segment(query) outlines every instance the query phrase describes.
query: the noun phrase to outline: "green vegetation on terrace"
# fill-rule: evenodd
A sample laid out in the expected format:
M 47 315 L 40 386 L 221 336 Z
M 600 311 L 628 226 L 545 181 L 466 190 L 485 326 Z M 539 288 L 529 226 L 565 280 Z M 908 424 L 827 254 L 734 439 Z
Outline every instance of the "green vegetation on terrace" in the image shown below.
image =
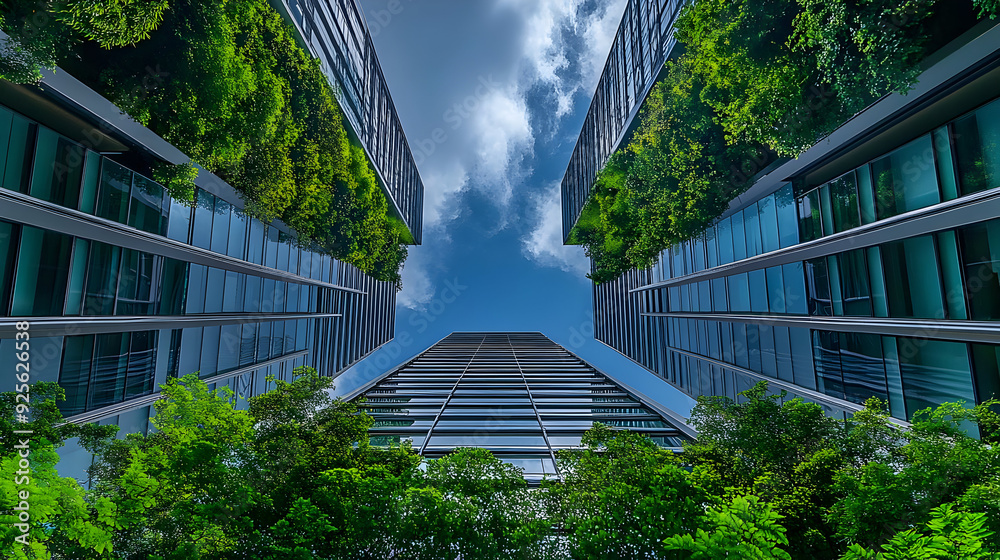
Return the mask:
M 664 78 L 656 84 L 641 111 L 640 123 L 627 146 L 614 153 L 599 174 L 568 241 L 583 245 L 596 264 L 590 277 L 597 283 L 609 282 L 630 269 L 650 267 L 662 250 L 699 234 L 725 210 L 730 200 L 749 186 L 750 177 L 781 157 L 796 157 L 850 117 L 887 92 L 908 92 L 920 72 L 919 64 L 947 33 L 936 32 L 951 13 L 977 5 L 982 18 L 1000 13 L 997 0 L 960 0 L 958 7 L 939 0 L 758 0 L 695 0 L 682 11 L 675 26 L 681 56 L 667 63 Z
M 700 437 L 678 456 L 642 435 L 597 425 L 585 434 L 581 449 L 559 453 L 558 462 L 564 478 L 529 490 L 519 470 L 481 449 L 460 449 L 419 469 L 421 460 L 409 446 L 372 447 L 367 434 L 373 422 L 361 405 L 329 400 L 330 380 L 302 367 L 293 383 L 276 382 L 276 388 L 236 411 L 229 389 L 212 390 L 194 375 L 168 381 L 151 422 L 156 430 L 113 440 L 114 426 L 59 426 L 61 389 L 54 383 L 33 384 L 30 422 L 13 423 L 18 404 L 13 393 L 0 394 L 0 533 L 3 558 L 144 559 L 362 559 L 467 560 L 484 559 L 705 560 L 722 558 L 803 560 L 922 559 L 996 560 L 1000 555 L 1000 449 L 996 444 L 1000 418 L 985 404 L 972 409 L 951 403 L 917 413 L 909 430 L 890 425 L 882 403 L 872 400 L 848 422 L 828 418 L 820 406 L 769 394 L 765 382 L 740 395 L 739 404 L 723 397 L 700 398 L 692 416 Z M 72 436 L 97 454 L 88 489 L 56 474 L 57 449 Z M 20 463 L 14 430 L 32 430 L 27 470 Z M 29 504 L 27 518 L 18 526 L 22 500 Z
M 354 265 L 378 279 L 399 282 L 399 272 L 407 252 L 405 244 L 413 239 L 400 220 L 392 215 L 377 176 L 360 145 L 349 137 L 341 110 L 318 62 L 296 44 L 292 29 L 265 0 L 225 0 L 217 2 L 145 0 L 59 0 L 45 5 L 31 0 L 15 0 L 4 5 L 0 27 L 11 37 L 0 59 L 0 77 L 19 83 L 38 81 L 40 68 L 63 67 L 238 190 L 250 215 L 265 221 L 280 219 L 296 232 L 299 242 Z M 188 170 L 159 166 L 154 174 L 166 178 L 172 195 L 190 201 L 194 192 Z

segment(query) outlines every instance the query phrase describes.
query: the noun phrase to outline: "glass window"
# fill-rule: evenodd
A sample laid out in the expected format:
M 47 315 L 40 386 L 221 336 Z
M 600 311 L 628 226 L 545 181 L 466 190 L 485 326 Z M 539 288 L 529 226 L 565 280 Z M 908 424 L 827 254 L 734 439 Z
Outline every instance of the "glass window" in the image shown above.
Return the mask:
M 742 212 L 738 212 L 732 215 L 732 232 L 734 252 L 734 259 L 737 261 L 747 258 L 747 240 L 746 231 L 743 214 Z
M 866 224 L 871 223 L 877 220 L 875 208 L 875 200 L 872 182 L 870 166 L 867 164 L 855 170 L 855 174 L 859 196 L 859 209 L 862 224 Z
M 207 274 L 206 290 L 204 300 L 204 313 L 218 313 L 223 311 L 224 293 L 226 286 L 226 270 L 210 267 Z
M 835 332 L 817 330 L 812 332 L 813 338 L 813 352 L 816 377 L 819 391 L 836 398 L 844 399 L 844 384 L 842 370 L 839 337 Z
M 86 213 L 91 214 L 95 213 L 98 189 L 100 181 L 102 161 L 103 157 L 98 153 L 87 150 L 85 154 L 85 158 L 84 173 L 80 193 L 79 210 Z
M 901 375 L 897 349 L 896 338 L 891 336 L 882 336 L 882 345 L 887 382 L 889 408 L 891 416 L 904 420 L 908 419 L 906 412 L 903 396 L 902 380 Z
M 779 327 L 775 326 L 773 329 L 775 356 L 777 368 L 777 378 L 785 381 L 794 382 L 792 360 L 792 353 L 789 338 L 789 331 L 788 327 Z
M 719 264 L 727 264 L 734 261 L 733 243 L 733 236 L 731 218 L 727 218 L 723 220 L 720 220 L 717 226 L 718 230 L 718 238 Z M 675 270 L 674 275 L 675 277 L 679 275 Z
M 191 264 L 189 268 L 186 302 L 186 313 L 205 313 L 205 300 L 207 288 L 208 267 L 196 264 Z
M 778 225 L 778 217 L 774 194 L 758 201 L 758 210 L 762 242 L 762 246 L 761 253 L 771 252 L 779 249 L 780 245 Z
M 816 389 L 816 377 L 813 367 L 812 342 L 809 328 L 789 328 L 789 338 L 792 351 L 793 375 L 795 384 L 814 390 Z
M 6 315 L 9 307 L 13 286 L 18 240 L 19 227 L 7 222 L 0 221 L 0 315 Z M 0 111 L 0 118 L 4 113 Z
M 1000 346 L 984 344 L 971 344 L 975 375 L 977 402 L 984 402 L 991 399 L 1000 399 Z
M 711 279 L 713 304 L 713 311 L 723 313 L 728 312 L 727 298 L 726 281 L 725 277 Z
M 766 269 L 766 279 L 768 302 L 768 308 L 771 313 L 785 313 L 785 295 L 784 284 L 782 276 L 782 269 L 780 266 Z
M 926 235 L 895 242 L 886 243 L 881 246 L 887 290 L 890 317 L 945 318 L 941 278 L 933 235 Z
M 258 220 L 254 219 L 248 219 L 250 224 L 248 246 L 248 260 L 255 264 L 264 264 L 264 251 L 267 226 Z
M 732 312 L 749 312 L 751 309 L 748 285 L 748 277 L 747 273 L 733 275 L 728 277 L 728 282 L 729 304 Z
M 192 212 L 192 208 L 174 199 L 170 198 L 170 204 L 168 214 L 167 230 L 166 234 L 168 238 L 185 243 L 189 243 L 189 233 L 191 222 Z
M 769 377 L 773 378 L 777 377 L 776 352 L 774 333 L 773 327 L 769 325 L 758 325 L 760 353 L 761 359 L 761 373 Z
M 798 203 L 799 229 L 799 236 L 802 242 L 810 241 L 821 238 L 823 234 L 820 201 L 819 189 L 815 189 L 802 197 Z
M 70 208 L 77 209 L 84 162 L 84 148 L 46 128 L 39 128 L 31 180 L 30 195 L 34 197 Z
M 977 110 L 974 114 L 957 120 L 953 124 L 953 140 L 961 195 L 965 195 L 1000 186 L 1000 101 L 995 101 Z
M 975 401 L 968 349 L 968 345 L 964 343 L 920 339 L 898 338 L 898 354 L 902 376 L 904 397 L 908 416 L 911 417 L 917 411 L 947 402 L 964 401 L 971 404 Z
M 867 264 L 867 258 L 864 248 L 838 254 L 840 278 L 840 286 L 843 308 L 843 314 L 849 316 L 872 316 L 872 307 Z
M 131 333 L 131 344 L 128 356 L 128 364 L 125 383 L 125 399 L 131 398 L 152 393 L 153 389 L 153 383 L 156 361 L 156 353 L 157 331 L 140 331 Z
M 159 311 L 159 315 L 184 315 L 185 303 L 185 298 L 187 291 L 188 263 L 166 257 L 163 261 L 163 281 L 161 287 Z
M 747 342 L 747 323 L 732 323 L 733 339 L 733 361 L 738 367 L 749 368 L 749 352 Z
M 192 244 L 200 248 L 207 249 L 211 248 L 214 212 L 216 198 L 207 192 L 199 188 L 197 191 L 196 205 L 194 211 L 194 223 L 192 235 Z
M 830 184 L 820 186 L 819 191 L 821 208 L 822 222 L 822 226 L 823 235 L 830 235 L 836 232 L 834 225 L 833 212 L 833 203 L 830 192 Z
M 693 271 L 698 272 L 706 269 L 705 250 L 705 243 L 703 237 L 698 237 L 691 240 L 690 242 L 694 266 Z
M 113 315 L 115 299 L 117 291 L 120 268 L 121 248 L 98 242 L 92 242 L 90 250 L 89 265 L 83 311 L 83 315 Z
M 132 182 L 132 172 L 120 165 L 109 160 L 105 159 L 103 163 L 97 205 L 97 216 L 121 223 L 126 223 Z
M 959 229 L 959 239 L 961 244 L 963 265 L 967 284 L 966 290 L 972 319 L 979 320 L 995 320 L 1000 319 L 1000 249 L 1000 220 L 992 220 Z
M 5 166 L 3 172 L 3 187 L 12 190 L 24 193 L 28 192 L 31 162 L 38 129 L 37 125 L 13 114 L 10 123 L 10 141 L 5 147 Z
M 167 210 L 165 206 L 165 190 L 160 184 L 140 175 L 134 174 L 134 187 L 132 191 L 132 203 L 129 212 L 128 225 L 147 232 L 159 235 L 166 233 L 167 217 Z
M 28 226 L 21 226 L 20 243 L 11 308 L 11 315 L 16 316 L 62 316 L 67 287 L 72 243 L 72 237 L 61 234 Z
M 881 250 L 876 246 L 874 247 L 869 247 L 866 251 L 872 297 L 873 310 L 876 317 L 888 317 L 888 303 L 887 299 L 884 275 L 882 269 Z
M 709 268 L 719 266 L 718 245 L 716 230 L 714 226 L 707 228 L 706 233 L 707 263 Z
M 244 259 L 244 255 L 247 235 L 247 218 L 245 214 L 237 208 L 233 207 L 230 224 L 229 242 L 227 254 L 235 258 Z
M 933 205 L 941 201 L 937 180 L 931 136 L 925 135 L 890 154 L 871 163 L 878 218 L 883 219 L 906 212 Z
M 225 284 L 224 293 L 223 312 L 240 312 L 244 297 L 242 287 L 242 274 L 232 271 L 225 271 Z
M 747 247 L 747 257 L 752 257 L 761 254 L 763 251 L 759 214 L 757 205 L 754 204 L 743 210 L 746 233 Z
M 830 292 L 829 275 L 827 267 L 828 263 L 826 258 L 818 258 L 805 262 L 806 279 L 808 294 L 808 310 L 810 315 L 819 315 L 828 316 L 833 314 L 832 301 Z
M 962 277 L 962 269 L 959 259 L 955 230 L 938 232 L 937 237 L 938 247 L 948 314 L 948 319 L 967 319 L 965 300 L 965 290 Z
M 790 263 L 782 266 L 783 278 L 785 289 L 785 312 L 795 314 L 805 315 L 809 313 L 808 302 L 805 280 L 804 263 L 800 262 Z
M 774 195 L 778 225 L 780 248 L 790 247 L 799 243 L 799 229 L 796 204 L 792 186 L 790 182 L 777 191 Z
M 89 334 L 84 336 L 70 336 L 65 338 L 62 360 L 59 377 L 59 383 L 65 392 L 66 400 L 57 404 L 64 417 L 86 412 L 87 408 L 87 392 L 90 384 L 91 364 L 94 347 L 94 336 Z
M 944 200 L 951 200 L 959 197 L 954 162 L 949 135 L 949 127 L 945 126 L 937 129 L 932 133 L 932 139 L 935 152 L 935 158 L 938 174 L 938 178 Z
M 751 311 L 758 313 L 768 313 L 768 290 L 766 280 L 765 270 L 760 269 L 749 272 L 748 276 L 751 304 Z
M 861 226 L 859 209 L 858 190 L 853 170 L 829 183 L 834 231 L 840 232 Z
M 221 199 L 216 199 L 213 220 L 211 238 L 211 245 L 210 249 L 215 252 L 222 254 L 226 253 L 228 246 L 230 219 L 232 211 L 231 205 L 227 202 Z
M 154 290 L 154 282 L 158 284 L 160 277 L 160 259 L 150 254 L 128 249 L 124 249 L 122 256 L 122 263 L 115 314 L 120 315 L 155 315 L 157 299 Z
M 92 381 L 89 392 L 88 405 L 88 410 L 120 402 L 124 397 L 126 376 L 129 357 L 130 338 L 128 333 L 96 334 Z
M 844 391 L 846 400 L 860 404 L 872 397 L 876 397 L 883 401 L 888 401 L 888 393 L 886 381 L 886 373 L 883 358 L 881 337 L 877 335 L 850 333 L 839 333 L 839 344 L 843 378 Z

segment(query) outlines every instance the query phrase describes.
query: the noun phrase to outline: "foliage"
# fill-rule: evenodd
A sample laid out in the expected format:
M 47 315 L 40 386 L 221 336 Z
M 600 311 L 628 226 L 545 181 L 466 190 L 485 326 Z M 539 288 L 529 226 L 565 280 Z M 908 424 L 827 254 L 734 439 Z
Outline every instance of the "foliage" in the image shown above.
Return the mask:
M 196 188 L 195 181 L 198 175 L 198 169 L 191 161 L 180 164 L 172 164 L 160 163 L 153 166 L 153 179 L 165 187 L 172 198 L 188 205 L 195 204 Z
M 625 431 L 615 431 L 598 424 L 585 435 L 582 450 L 562 452 L 558 460 L 565 480 L 549 489 L 558 505 L 556 517 L 565 534 L 574 558 L 602 559 L 663 558 L 667 551 L 662 542 L 668 537 L 693 531 L 698 525 L 699 517 L 710 497 L 690 481 L 677 458 L 669 451 L 660 448 L 645 436 Z
M 690 552 L 690 560 L 710 560 L 732 556 L 750 560 L 790 560 L 791 556 L 780 547 L 789 545 L 785 530 L 779 523 L 782 516 L 774 513 L 768 505 L 751 496 L 747 498 L 737 496 L 731 503 L 709 508 L 704 517 L 708 530 L 699 528 L 694 535 L 689 534 L 677 535 L 667 538 L 665 542 L 667 550 L 682 550 Z
M 69 55 L 77 38 L 69 27 L 52 12 L 38 9 L 38 0 L 13 0 L 5 4 L 0 14 L 0 30 L 9 35 L 0 55 L 0 78 L 16 83 L 34 83 L 42 78 L 41 70 L 55 68 L 57 61 Z
M 51 552 L 60 550 L 56 543 L 61 539 L 72 539 L 77 549 L 100 554 L 110 551 L 112 526 L 109 522 L 107 504 L 88 504 L 84 490 L 74 479 L 59 476 L 55 468 L 59 458 L 56 450 L 70 438 L 79 438 L 80 444 L 93 450 L 118 428 L 111 426 L 93 426 L 59 425 L 62 418 L 56 403 L 64 399 L 64 391 L 56 383 L 40 382 L 30 386 L 30 416 L 27 422 L 14 422 L 17 401 L 15 393 L 0 393 L 0 440 L 5 448 L 0 462 L 0 550 L 4 558 L 21 559 L 48 557 Z M 15 430 L 32 432 L 28 434 L 14 434 Z M 29 464 L 25 469 L 21 459 Z
M 979 8 L 981 17 L 985 17 L 996 18 L 1000 13 L 1000 0 L 973 0 L 973 3 Z
M 929 51 L 930 21 L 938 0 L 876 0 L 860 2 L 845 0 L 698 0 L 685 6 L 674 27 L 682 55 L 667 63 L 663 76 L 643 105 L 641 123 L 626 146 L 611 156 L 595 179 L 588 199 L 570 236 L 572 242 L 583 244 L 595 263 L 591 278 L 598 283 L 610 281 L 631 269 L 649 267 L 664 249 L 698 235 L 727 208 L 729 201 L 747 187 L 753 175 L 782 157 L 796 157 L 883 94 L 909 91 L 921 70 L 920 63 Z M 984 14 L 997 12 L 994 0 L 978 2 Z
M 72 28 L 88 39 L 95 41 L 103 48 L 129 46 L 147 38 L 159 26 L 168 7 L 168 0 L 67 0 L 64 7 L 57 12 L 59 17 Z
M 952 559 L 973 560 L 1000 560 L 1000 555 L 989 543 L 989 537 L 993 534 L 985 528 L 984 514 L 972 514 L 954 510 L 951 504 L 944 504 L 931 511 L 930 518 L 926 525 L 925 535 L 912 528 L 894 535 L 878 552 L 865 549 L 859 545 L 853 544 L 842 560 L 948 560 Z
M 265 222 L 279 218 L 294 230 L 300 245 L 316 248 L 355 266 L 379 280 L 400 283 L 399 272 L 408 252 L 403 244 L 413 239 L 403 223 L 389 215 L 389 205 L 377 175 L 362 148 L 349 137 L 341 110 L 320 64 L 296 43 L 291 26 L 264 0 L 229 0 L 213 3 L 179 0 L 168 4 L 166 0 L 64 0 L 39 11 L 37 3 L 21 0 L 3 11 L 0 27 L 11 36 L 0 60 L 0 76 L 19 83 L 40 80 L 40 68 L 53 68 L 60 62 L 73 61 L 76 76 L 208 169 L 231 183 L 245 200 L 247 213 Z M 172 195 L 185 202 L 193 200 L 192 168 L 156 167 Z
M 768 393 L 765 382 L 741 394 L 739 402 L 717 397 L 699 399 L 691 420 L 701 435 L 678 456 L 643 435 L 597 424 L 583 436 L 581 448 L 560 452 L 558 463 L 562 477 L 529 490 L 520 470 L 482 449 L 459 449 L 444 457 L 423 462 L 407 444 L 383 447 L 369 445 L 368 431 L 373 421 L 355 405 L 330 398 L 331 381 L 308 368 L 297 368 L 292 382 L 267 378 L 272 390 L 242 405 L 228 388 L 211 388 L 194 374 L 167 382 L 151 422 L 156 430 L 112 440 L 113 427 L 63 425 L 55 402 L 63 393 L 53 382 L 32 385 L 32 421 L 13 424 L 14 396 L 5 393 L 0 401 L 0 433 L 4 442 L 15 441 L 14 429 L 32 429 L 30 548 L 13 541 L 19 527 L 4 523 L 4 557 L 120 558 L 405 559 L 754 559 L 996 559 L 999 463 L 992 441 L 977 439 L 970 432 L 994 433 L 1000 422 L 988 403 L 970 409 L 955 403 L 918 413 L 907 431 L 890 425 L 880 402 L 872 400 L 849 421 L 829 419 L 818 406 Z M 96 453 L 89 491 L 55 473 L 56 448 L 71 436 Z M 0 463 L 0 516 L 11 522 L 16 512 L 16 449 L 6 448 Z

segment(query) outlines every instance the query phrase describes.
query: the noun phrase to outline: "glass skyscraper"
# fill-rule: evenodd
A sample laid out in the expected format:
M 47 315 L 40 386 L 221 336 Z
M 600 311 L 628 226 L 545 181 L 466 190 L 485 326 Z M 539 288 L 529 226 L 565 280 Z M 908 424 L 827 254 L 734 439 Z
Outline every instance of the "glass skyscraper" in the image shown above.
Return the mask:
M 422 235 L 423 185 L 384 78 L 363 10 L 357 0 L 283 0 L 272 3 L 293 25 L 303 47 L 319 60 L 324 71 L 333 85 L 350 127 L 364 148 L 386 188 L 390 206 L 406 223 L 416 244 L 420 244 Z
M 558 476 L 554 452 L 580 445 L 582 434 L 596 422 L 647 434 L 664 447 L 679 448 L 682 440 L 694 434 L 682 418 L 613 380 L 540 333 L 506 332 L 454 332 L 416 357 L 345 398 L 365 397 L 363 407 L 376 421 L 370 433 L 374 445 L 410 440 L 414 449 L 427 458 L 439 457 L 459 447 L 486 448 L 502 459 L 523 468 L 528 480 Z
M 297 245 L 292 232 L 281 222 L 263 223 L 247 216 L 236 190 L 216 176 L 201 170 L 193 208 L 173 200 L 162 186 L 143 174 L 153 160 L 188 161 L 177 148 L 126 116 L 110 102 L 60 68 L 36 86 L 0 85 L 0 366 L 14 372 L 16 323 L 30 321 L 32 381 L 57 381 L 67 394 L 60 408 L 69 421 L 120 425 L 120 433 L 147 432 L 152 403 L 159 399 L 158 387 L 170 378 L 196 372 L 212 386 L 229 386 L 239 398 L 236 406 L 269 389 L 268 376 L 290 381 L 293 368 L 309 365 L 328 377 L 337 375 L 394 337 L 396 286 L 369 277 L 352 266 Z M 360 136 L 415 238 L 419 240 L 422 188 L 404 139 L 393 112 L 384 129 L 374 128 L 384 115 L 369 114 Z M 62 452 L 61 471 L 81 478 L 90 457 L 72 442 Z M 14 374 L 0 380 L 0 391 L 14 390 Z M 392 106 L 380 81 L 380 106 Z
M 743 169 L 753 182 L 715 223 L 699 235 L 664 252 L 651 270 L 635 270 L 610 283 L 594 287 L 595 337 L 690 395 L 734 395 L 760 381 L 823 405 L 833 416 L 853 413 L 871 396 L 888 402 L 892 416 L 904 424 L 915 411 L 944 402 L 979 402 L 1000 396 L 1000 107 L 996 85 L 1000 79 L 1000 28 L 985 20 L 930 57 L 913 91 L 882 97 L 795 160 L 783 160 L 764 169 Z M 602 150 L 593 154 L 584 178 L 572 162 L 563 183 L 564 231 L 572 229 L 582 205 L 576 197 L 586 197 L 594 175 L 612 151 Z M 629 122 L 608 130 L 602 145 L 624 145 L 619 133 L 633 125 Z M 609 65 L 601 82 L 621 79 Z

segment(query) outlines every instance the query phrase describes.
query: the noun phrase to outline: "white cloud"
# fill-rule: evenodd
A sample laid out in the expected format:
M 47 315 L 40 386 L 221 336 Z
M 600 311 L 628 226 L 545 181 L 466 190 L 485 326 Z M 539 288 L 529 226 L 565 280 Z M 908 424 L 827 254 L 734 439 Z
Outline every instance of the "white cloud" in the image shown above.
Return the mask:
M 529 172 L 522 165 L 533 149 L 534 139 L 528 109 L 524 98 L 515 91 L 493 91 L 484 98 L 473 118 L 472 126 L 477 140 L 475 168 L 478 188 L 482 189 L 503 210 L 509 205 L 515 184 L 524 178 Z
M 552 184 L 546 191 L 533 197 L 534 211 L 537 220 L 535 228 L 522 239 L 522 248 L 525 256 L 542 266 L 554 267 L 583 276 L 589 272 L 589 262 L 581 247 L 563 245 L 562 234 L 560 191 L 559 182 Z
M 457 217 L 459 212 L 455 195 L 465 189 L 469 180 L 465 167 L 458 159 L 449 159 L 436 166 L 428 166 L 421 173 L 425 188 L 424 209 L 424 230 L 434 231 L 436 235 L 447 235 L 440 226 Z

